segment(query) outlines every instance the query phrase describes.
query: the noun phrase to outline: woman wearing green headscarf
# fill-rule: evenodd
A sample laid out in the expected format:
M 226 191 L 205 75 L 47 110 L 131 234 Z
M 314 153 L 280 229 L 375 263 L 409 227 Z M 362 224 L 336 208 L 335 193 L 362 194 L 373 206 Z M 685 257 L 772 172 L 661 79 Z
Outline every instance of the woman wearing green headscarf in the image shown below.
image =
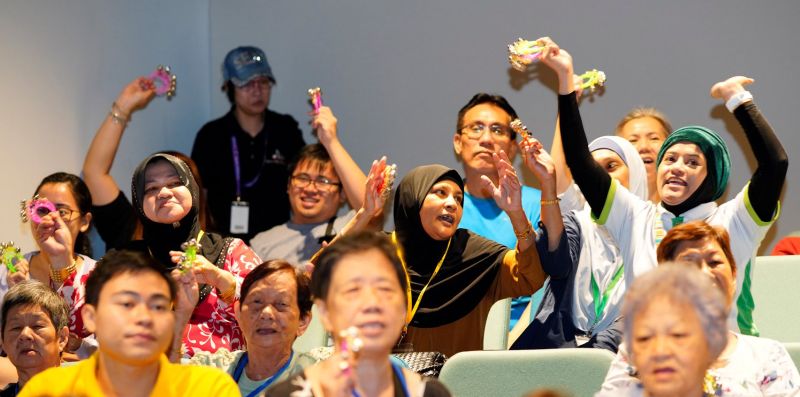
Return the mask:
M 743 88 L 754 80 L 740 76 L 733 77 L 714 85 L 711 90 L 712 97 L 722 99 L 740 124 L 758 162 L 758 166 L 749 183 L 731 200 L 717 206 L 715 202 L 726 190 L 730 169 L 730 160 L 726 144 L 717 133 L 704 127 L 688 126 L 674 131 L 663 144 L 657 157 L 657 185 L 662 201 L 656 204 L 642 199 L 623 189 L 591 158 L 574 91 L 572 57 L 549 38 L 543 38 L 544 49 L 541 61 L 556 71 L 559 77 L 559 95 L 558 102 L 566 161 L 598 224 L 604 225 L 618 244 L 625 263 L 630 265 L 635 277 L 656 267 L 656 247 L 669 229 L 689 220 L 704 220 L 709 224 L 721 226 L 729 232 L 734 259 L 745 266 L 737 276 L 737 303 L 729 319 L 729 327 L 744 334 L 758 334 L 752 319 L 753 302 L 750 287 L 751 261 L 764 236 L 779 212 L 779 198 L 788 166 L 787 155 L 775 134 L 752 100 L 752 95 Z

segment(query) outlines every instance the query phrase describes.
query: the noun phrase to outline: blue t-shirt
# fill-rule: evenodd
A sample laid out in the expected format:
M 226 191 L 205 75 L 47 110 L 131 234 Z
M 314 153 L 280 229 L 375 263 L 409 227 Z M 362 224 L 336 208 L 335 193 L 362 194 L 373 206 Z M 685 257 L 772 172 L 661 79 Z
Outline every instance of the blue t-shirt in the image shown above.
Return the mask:
M 512 249 L 516 247 L 517 240 L 509 216 L 495 204 L 494 199 L 490 198 L 482 199 L 465 192 L 464 196 L 463 215 L 459 227 L 469 230 L 481 236 L 504 245 Z M 537 189 L 522 185 L 522 206 L 527 216 L 534 228 L 538 226 L 540 219 L 540 210 L 541 192 Z M 510 329 L 514 327 L 528 303 L 532 300 L 532 314 L 537 309 L 542 298 L 543 289 L 539 289 L 532 297 L 520 297 L 512 300 Z

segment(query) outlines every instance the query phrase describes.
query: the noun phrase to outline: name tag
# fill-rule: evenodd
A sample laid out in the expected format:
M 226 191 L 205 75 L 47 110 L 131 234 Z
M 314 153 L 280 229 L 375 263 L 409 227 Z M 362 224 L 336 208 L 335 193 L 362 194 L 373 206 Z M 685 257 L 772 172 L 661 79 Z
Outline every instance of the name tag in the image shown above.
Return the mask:
M 244 201 L 233 201 L 231 205 L 230 230 L 230 233 L 237 234 L 246 234 L 249 230 L 249 203 Z

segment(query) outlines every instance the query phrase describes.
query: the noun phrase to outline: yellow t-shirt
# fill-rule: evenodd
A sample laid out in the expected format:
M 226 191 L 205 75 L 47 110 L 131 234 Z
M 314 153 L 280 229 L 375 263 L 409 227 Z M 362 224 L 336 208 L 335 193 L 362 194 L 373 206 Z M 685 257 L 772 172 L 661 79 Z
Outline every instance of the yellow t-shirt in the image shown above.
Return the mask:
M 163 354 L 160 360 L 160 370 L 154 386 L 151 392 L 150 396 L 241 396 L 238 388 L 230 376 L 218 369 L 199 366 L 172 364 Z M 104 396 L 96 377 L 97 352 L 90 357 L 76 365 L 68 367 L 51 368 L 31 378 L 19 393 L 20 397 L 30 396 L 34 397 L 47 396 Z

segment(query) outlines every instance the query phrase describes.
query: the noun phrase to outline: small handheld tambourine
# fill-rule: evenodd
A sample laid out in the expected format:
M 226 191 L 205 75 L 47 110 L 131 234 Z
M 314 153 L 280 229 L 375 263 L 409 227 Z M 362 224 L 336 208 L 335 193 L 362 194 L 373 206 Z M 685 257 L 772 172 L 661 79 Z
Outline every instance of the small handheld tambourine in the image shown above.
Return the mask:
M 169 66 L 159 65 L 156 68 L 147 78 L 153 85 L 157 96 L 166 96 L 168 101 L 176 94 L 176 88 L 177 80 L 176 75 L 172 73 Z
M 386 166 L 383 171 L 383 179 L 377 184 L 376 191 L 380 193 L 382 199 L 386 200 L 391 192 L 392 187 L 396 177 L 396 164 L 392 164 Z
M 518 38 L 518 40 L 513 43 L 508 45 L 508 50 L 509 54 L 508 59 L 512 67 L 516 70 L 521 71 L 525 71 L 528 66 L 539 59 L 545 47 L 542 44 L 539 40 L 531 41 Z
M 510 123 L 510 127 L 519 135 L 524 138 L 525 137 L 532 137 L 533 135 L 531 131 L 527 127 L 518 117 Z
M 21 206 L 20 215 L 23 222 L 31 221 L 38 224 L 42 222 L 42 217 L 52 212 L 57 211 L 55 204 L 45 199 L 40 199 L 38 195 L 36 195 L 29 201 L 24 200 L 20 201 Z
M 349 361 L 351 357 L 355 357 L 357 359 L 359 351 L 360 351 L 364 344 L 363 340 L 359 337 L 358 328 L 352 326 L 344 330 L 340 331 L 339 335 L 340 339 L 339 344 L 339 352 L 342 360 L 339 364 L 340 369 L 345 375 L 349 375 L 351 369 Z
M 606 81 L 606 74 L 603 72 L 596 69 L 592 69 L 579 76 L 577 75 L 574 76 L 575 86 L 576 84 L 576 90 L 584 91 L 588 89 L 590 94 L 594 93 L 598 86 L 603 86 Z
M 318 113 L 323 104 L 320 87 L 316 87 L 308 90 L 309 100 L 313 109 L 314 113 Z
M 14 273 L 18 271 L 15 265 L 20 261 L 24 259 L 23 255 L 20 253 L 20 249 L 14 245 L 13 240 L 8 242 L 0 243 L 0 257 L 3 263 L 6 267 L 10 273 Z
M 180 258 L 179 268 L 184 272 L 188 270 L 192 267 L 197 258 L 197 254 L 200 250 L 201 246 L 197 239 L 192 238 L 190 241 L 184 242 L 181 246 L 183 253 Z

